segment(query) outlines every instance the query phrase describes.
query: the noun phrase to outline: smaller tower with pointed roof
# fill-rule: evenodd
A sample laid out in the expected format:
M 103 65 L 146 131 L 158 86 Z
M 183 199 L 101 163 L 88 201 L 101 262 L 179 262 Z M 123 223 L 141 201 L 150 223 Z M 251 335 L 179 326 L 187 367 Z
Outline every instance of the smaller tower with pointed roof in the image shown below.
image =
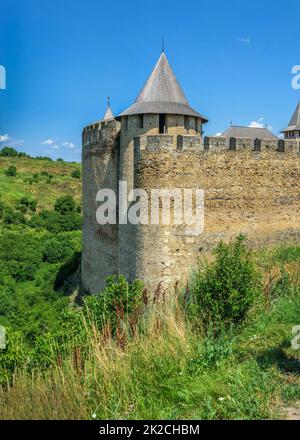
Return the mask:
M 300 139 L 300 102 L 299 102 L 290 121 L 289 125 L 286 129 L 282 130 L 282 134 L 283 132 L 284 134 L 285 139 Z

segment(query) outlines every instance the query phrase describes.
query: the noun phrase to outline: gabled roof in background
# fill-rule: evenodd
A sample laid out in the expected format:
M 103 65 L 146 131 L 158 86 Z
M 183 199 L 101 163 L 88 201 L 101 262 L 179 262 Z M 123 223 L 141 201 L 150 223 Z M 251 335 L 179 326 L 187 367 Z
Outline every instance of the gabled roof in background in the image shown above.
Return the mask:
M 148 113 L 163 113 L 195 116 L 201 118 L 203 122 L 207 122 L 207 119 L 190 107 L 186 97 L 170 66 L 166 56 L 164 52 L 162 52 L 152 72 L 139 95 L 133 104 L 118 116 Z
M 300 102 L 299 102 L 293 115 L 288 127 L 281 132 L 283 132 L 287 131 L 300 130 Z
M 221 135 L 224 137 L 231 138 L 229 137 L 242 138 L 250 138 L 254 140 L 257 139 L 278 139 L 278 137 L 276 136 L 270 131 L 266 128 L 247 127 L 241 126 L 231 126 Z

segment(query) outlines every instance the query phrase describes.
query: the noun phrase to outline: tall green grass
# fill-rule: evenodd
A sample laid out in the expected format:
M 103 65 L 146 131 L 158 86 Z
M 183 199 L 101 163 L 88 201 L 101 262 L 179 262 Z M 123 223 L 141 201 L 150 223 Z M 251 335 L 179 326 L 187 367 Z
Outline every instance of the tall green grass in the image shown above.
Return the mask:
M 11 357 L 6 358 L 8 368 L 18 354 L 22 359 L 0 389 L 0 418 L 5 419 L 230 419 L 263 419 L 284 417 L 283 411 L 284 405 L 300 399 L 300 371 L 299 352 L 291 348 L 292 326 L 300 324 L 299 260 L 297 252 L 280 250 L 271 253 L 262 278 L 262 293 L 239 322 L 235 324 L 235 315 L 231 325 L 219 327 L 217 334 L 213 327 L 200 325 L 189 313 L 185 302 L 188 292 L 170 292 L 167 298 L 157 291 L 154 297 L 141 297 L 137 304 L 138 319 L 130 320 L 120 310 L 118 299 L 134 292 L 138 285 L 126 286 L 125 280 L 120 280 L 122 288 L 120 296 L 112 280 L 107 289 L 108 304 L 91 297 L 84 308 L 65 317 L 60 338 L 64 333 L 64 328 L 69 329 L 68 337 L 63 340 L 49 337 L 49 345 L 45 345 L 45 338 L 36 346 L 35 363 L 30 363 L 30 353 L 24 353 L 24 344 L 21 335 L 14 334 Z M 108 314 L 103 322 L 96 319 L 109 307 L 110 313 L 116 313 L 111 320 Z M 269 269 L 275 275 L 269 283 Z M 267 263 L 267 257 L 263 254 L 262 259 Z M 254 258 L 259 264 L 259 255 Z M 118 307 L 112 309 L 114 302 Z

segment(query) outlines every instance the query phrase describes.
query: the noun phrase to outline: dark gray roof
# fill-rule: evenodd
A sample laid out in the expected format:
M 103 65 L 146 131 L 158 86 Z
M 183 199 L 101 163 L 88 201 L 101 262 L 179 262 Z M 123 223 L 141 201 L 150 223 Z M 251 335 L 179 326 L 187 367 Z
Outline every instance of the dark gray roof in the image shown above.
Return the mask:
M 282 132 L 294 130 L 300 130 L 300 102 L 299 102 L 293 115 L 288 127 L 286 129 L 282 130 Z
M 239 126 L 231 126 L 221 135 L 224 137 L 230 138 L 231 137 L 242 138 L 261 139 L 278 139 L 278 137 L 276 136 L 266 128 L 247 127 Z
M 207 122 L 207 119 L 190 107 L 184 93 L 171 68 L 164 52 L 162 52 L 151 74 L 133 105 L 132 105 L 120 114 L 119 116 L 150 113 L 163 113 L 195 116 L 201 118 L 203 122 Z

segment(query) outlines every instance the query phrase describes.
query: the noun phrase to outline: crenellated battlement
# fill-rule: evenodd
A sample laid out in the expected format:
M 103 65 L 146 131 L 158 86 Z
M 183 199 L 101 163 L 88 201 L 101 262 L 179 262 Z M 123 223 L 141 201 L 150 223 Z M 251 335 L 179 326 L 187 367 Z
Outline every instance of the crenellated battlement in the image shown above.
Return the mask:
M 147 150 L 152 152 L 167 151 L 189 151 L 221 152 L 227 150 L 239 152 L 239 151 L 260 152 L 277 152 L 300 153 L 300 139 L 283 140 L 269 139 L 236 138 L 232 137 L 230 138 L 215 136 L 212 137 L 206 136 L 203 141 L 200 135 L 179 135 L 157 134 L 155 135 L 143 135 L 134 137 L 134 146 L 136 150 Z
M 203 148 L 202 137 L 199 135 L 181 135 L 159 134 L 154 135 L 148 135 L 136 136 L 134 139 L 134 146 L 136 150 L 147 150 L 152 152 L 167 151 L 172 151 L 177 150 L 181 151 L 186 150 L 201 151 L 204 147 Z
M 204 137 L 204 150 L 209 151 L 214 151 L 214 152 L 226 150 L 241 151 L 268 152 L 283 152 L 300 153 L 300 139 L 294 139 L 286 140 L 267 139 L 237 138 L 233 137 L 229 138 L 216 136 L 212 137 Z
M 121 125 L 116 119 L 112 119 L 110 120 L 101 121 L 85 126 L 82 132 L 82 146 L 85 147 L 92 145 L 96 143 L 105 143 L 110 142 L 110 138 L 113 134 L 115 137 L 115 130 L 120 131 Z

